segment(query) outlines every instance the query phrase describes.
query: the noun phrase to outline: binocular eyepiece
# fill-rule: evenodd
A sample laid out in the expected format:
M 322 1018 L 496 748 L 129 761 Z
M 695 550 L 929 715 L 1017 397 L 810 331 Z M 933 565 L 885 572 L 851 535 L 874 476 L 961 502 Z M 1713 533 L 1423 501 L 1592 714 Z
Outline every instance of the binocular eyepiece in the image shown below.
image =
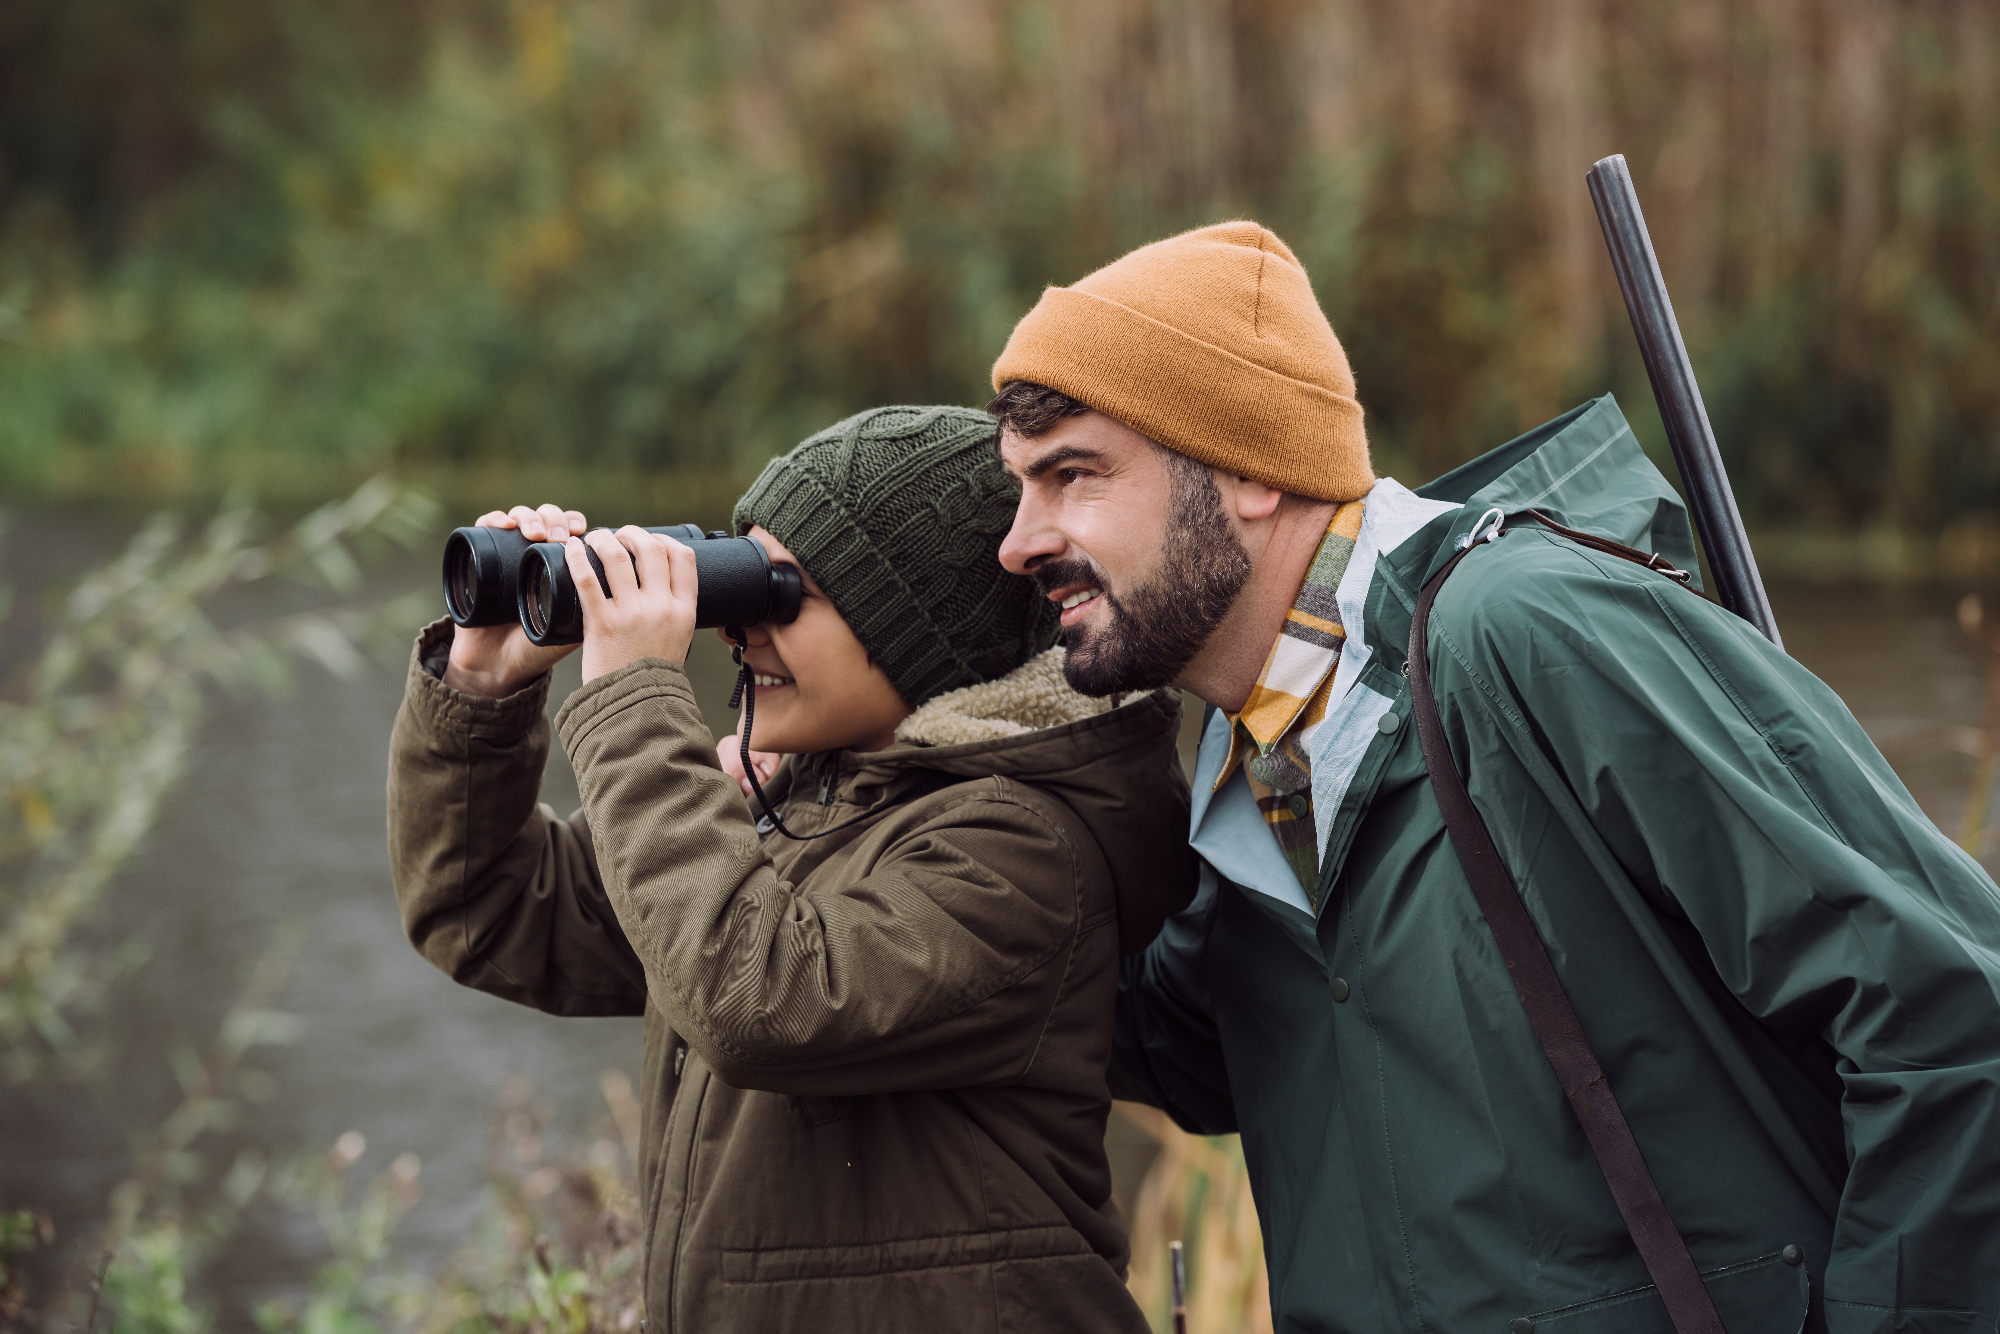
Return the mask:
M 519 622 L 530 641 L 538 645 L 567 645 L 583 640 L 582 610 L 561 542 L 530 543 L 515 529 L 463 527 L 454 530 L 445 544 L 442 574 L 447 608 L 455 624 L 471 627 Z M 797 566 L 772 560 L 756 540 L 703 531 L 694 524 L 647 528 L 687 544 L 694 552 L 699 579 L 696 628 L 792 622 L 798 614 L 803 591 Z M 585 550 L 605 595 L 611 595 L 603 566 L 594 548 Z

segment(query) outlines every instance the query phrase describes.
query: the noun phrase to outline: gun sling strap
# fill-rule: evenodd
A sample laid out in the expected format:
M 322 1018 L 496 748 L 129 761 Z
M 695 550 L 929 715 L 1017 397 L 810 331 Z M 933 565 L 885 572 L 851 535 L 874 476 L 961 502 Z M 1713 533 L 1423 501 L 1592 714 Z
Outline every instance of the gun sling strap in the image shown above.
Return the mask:
M 1432 691 L 1426 641 L 1429 611 L 1443 583 L 1475 547 L 1500 535 L 1502 523 L 1480 537 L 1490 510 L 1420 593 L 1410 630 L 1408 666 L 1414 710 L 1425 762 L 1454 849 L 1547 1058 L 1582 1127 L 1637 1249 L 1679 1334 L 1726 1334 L 1685 1243 L 1677 1230 L 1529 914 L 1457 768 L 1445 736 Z M 1563 527 L 1535 511 L 1526 512 L 1538 522 L 1591 548 L 1643 564 L 1685 584 L 1689 577 L 1653 555 Z

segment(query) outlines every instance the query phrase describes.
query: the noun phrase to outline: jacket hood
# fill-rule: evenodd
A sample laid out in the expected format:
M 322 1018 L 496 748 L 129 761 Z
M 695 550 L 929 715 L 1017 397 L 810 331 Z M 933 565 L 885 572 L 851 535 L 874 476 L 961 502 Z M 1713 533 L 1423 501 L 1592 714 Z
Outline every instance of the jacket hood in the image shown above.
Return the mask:
M 1070 687 L 1063 674 L 1066 652 L 1059 646 L 1043 652 L 1004 677 L 947 692 L 918 707 L 897 729 L 897 740 L 933 747 L 950 747 L 1015 738 L 1109 713 L 1122 705 L 1136 702 L 1150 692 L 1101 698 L 1083 695 Z M 1036 746 L 1004 748 L 994 756 L 1011 774 L 1020 765 L 1038 766 L 1049 760 Z
M 1194 860 L 1186 838 L 1190 791 L 1176 751 L 1181 705 L 1178 692 L 1167 690 L 1097 699 L 1072 690 L 1062 676 L 1063 649 L 1049 649 L 1002 678 L 942 694 L 915 711 L 898 729 L 899 744 L 885 751 L 799 757 L 805 769 L 824 775 L 827 765 L 837 766 L 836 783 L 858 803 L 867 806 L 919 768 L 967 779 L 999 777 L 1034 786 L 1064 802 L 1086 823 L 1111 866 L 1118 903 L 1121 953 L 1142 950 L 1168 916 L 1187 904 L 1194 887 Z
M 1457 538 L 1495 506 L 1510 516 L 1526 509 L 1539 509 L 1566 525 L 1659 555 L 1695 576 L 1695 587 L 1700 588 L 1699 565 L 1688 514 L 1680 495 L 1647 456 L 1611 394 L 1583 404 L 1415 490 L 1423 498 L 1461 503 L 1465 509 L 1443 521 L 1448 528 L 1424 577 L 1449 557 Z
M 1645 453 L 1611 394 L 1585 403 L 1414 490 L 1417 497 L 1454 504 L 1400 539 L 1367 571 L 1362 635 L 1370 656 L 1392 672 L 1402 669 L 1411 614 L 1419 590 L 1455 553 L 1458 541 L 1494 507 L 1511 517 L 1526 509 L 1537 509 L 1564 524 L 1662 556 L 1676 567 L 1693 572 L 1693 587 L 1700 589 L 1699 563 L 1687 511 L 1678 493 Z

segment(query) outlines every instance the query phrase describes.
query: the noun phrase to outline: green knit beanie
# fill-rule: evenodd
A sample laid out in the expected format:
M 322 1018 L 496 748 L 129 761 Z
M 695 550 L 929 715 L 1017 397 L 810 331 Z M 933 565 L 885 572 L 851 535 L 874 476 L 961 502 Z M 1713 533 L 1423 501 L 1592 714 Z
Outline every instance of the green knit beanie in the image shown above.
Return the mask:
M 1056 641 L 1059 613 L 1031 580 L 1002 570 L 998 548 L 1012 522 L 1020 491 L 999 465 L 993 446 L 998 423 L 984 412 L 956 407 L 890 407 L 866 411 L 821 431 L 771 462 L 734 508 L 737 533 L 759 524 L 796 555 L 912 709 L 946 691 L 1002 677 Z

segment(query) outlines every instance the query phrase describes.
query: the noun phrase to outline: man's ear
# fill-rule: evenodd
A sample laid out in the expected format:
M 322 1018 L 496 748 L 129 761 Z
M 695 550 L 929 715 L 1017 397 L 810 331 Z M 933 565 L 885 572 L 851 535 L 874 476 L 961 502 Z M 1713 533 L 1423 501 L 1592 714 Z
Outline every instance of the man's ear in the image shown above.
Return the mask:
M 1225 502 L 1242 522 L 1254 522 L 1269 518 L 1277 509 L 1283 499 L 1285 492 L 1245 477 L 1222 473 L 1218 470 L 1217 480 L 1223 490 Z

